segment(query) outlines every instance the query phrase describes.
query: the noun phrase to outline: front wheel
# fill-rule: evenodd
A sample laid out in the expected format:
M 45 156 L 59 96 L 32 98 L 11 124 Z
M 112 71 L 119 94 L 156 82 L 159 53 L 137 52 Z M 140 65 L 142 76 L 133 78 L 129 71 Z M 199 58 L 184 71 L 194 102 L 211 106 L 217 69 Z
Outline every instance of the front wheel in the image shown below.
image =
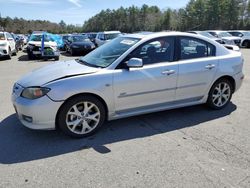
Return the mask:
M 207 102 L 208 106 L 214 109 L 218 109 L 218 110 L 223 108 L 227 106 L 231 99 L 233 91 L 233 88 L 231 82 L 226 79 L 221 79 L 215 82 L 215 83 L 210 90 Z
M 66 102 L 61 108 L 58 114 L 57 121 L 59 128 L 66 134 L 72 137 L 80 138 L 88 136 L 94 134 L 103 124 L 105 120 L 105 109 L 103 104 L 96 98 L 95 97 L 86 95 L 87 96 L 78 96 L 71 99 Z

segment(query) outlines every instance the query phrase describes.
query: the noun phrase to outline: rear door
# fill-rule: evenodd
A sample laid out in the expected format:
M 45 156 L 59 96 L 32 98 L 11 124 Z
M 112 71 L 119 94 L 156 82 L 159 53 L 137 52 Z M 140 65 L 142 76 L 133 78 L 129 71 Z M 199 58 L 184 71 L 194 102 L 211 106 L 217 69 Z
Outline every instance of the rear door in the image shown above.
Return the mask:
M 176 100 L 186 100 L 191 102 L 197 100 L 201 99 L 205 95 L 206 95 L 213 80 L 218 66 L 218 61 L 215 55 L 216 51 L 215 53 L 216 48 L 211 44 L 199 39 L 190 37 L 179 37 L 179 73 L 176 94 Z

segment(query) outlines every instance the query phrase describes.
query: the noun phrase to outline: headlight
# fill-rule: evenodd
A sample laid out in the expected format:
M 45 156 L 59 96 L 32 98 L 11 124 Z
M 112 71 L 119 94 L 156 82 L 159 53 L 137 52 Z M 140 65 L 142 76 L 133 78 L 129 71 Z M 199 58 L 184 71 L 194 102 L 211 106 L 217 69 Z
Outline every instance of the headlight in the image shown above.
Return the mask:
M 25 88 L 22 93 L 21 96 L 28 99 L 36 99 L 42 97 L 47 94 L 50 90 L 50 88 L 40 87 L 28 87 L 30 88 Z
M 72 44 L 72 48 L 79 48 L 79 46 L 73 45 Z
M 7 45 L 7 43 L 3 43 L 1 44 L 0 45 L 1 46 L 3 47 Z

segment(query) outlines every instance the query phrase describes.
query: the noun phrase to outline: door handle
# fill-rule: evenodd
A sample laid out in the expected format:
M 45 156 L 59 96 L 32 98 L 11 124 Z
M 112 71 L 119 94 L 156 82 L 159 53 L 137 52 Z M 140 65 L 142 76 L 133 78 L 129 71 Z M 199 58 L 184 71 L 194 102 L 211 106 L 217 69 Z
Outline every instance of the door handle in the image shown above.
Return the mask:
M 166 70 L 161 73 L 164 75 L 170 75 L 175 73 L 175 70 Z
M 216 67 L 215 66 L 214 64 L 213 64 L 209 64 L 205 66 L 205 68 L 210 70 Z

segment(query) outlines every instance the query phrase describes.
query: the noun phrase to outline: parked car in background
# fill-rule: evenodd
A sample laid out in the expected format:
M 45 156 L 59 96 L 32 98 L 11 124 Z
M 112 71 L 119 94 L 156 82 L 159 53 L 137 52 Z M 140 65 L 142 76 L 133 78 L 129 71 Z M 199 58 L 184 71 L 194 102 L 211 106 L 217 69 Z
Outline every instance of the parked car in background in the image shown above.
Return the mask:
M 95 46 L 86 35 L 81 35 L 77 34 L 79 35 L 73 35 L 69 36 L 66 42 L 66 52 L 70 53 L 73 56 L 77 54 L 85 54 L 95 49 Z
M 233 43 L 231 42 L 233 41 L 225 40 L 224 40 L 220 38 L 218 38 L 209 33 L 210 32 L 204 31 L 190 31 L 187 33 L 192 33 L 197 34 L 210 38 L 210 39 L 215 41 L 223 45 L 227 48 L 231 50 L 238 51 L 240 50 L 238 46 L 237 46 Z
M 28 37 L 22 34 L 18 34 L 18 37 L 22 39 L 23 40 L 23 44 L 26 45 L 28 41 Z
M 62 50 L 66 50 L 66 43 L 68 39 L 70 36 L 70 34 L 64 34 L 66 35 L 62 35 L 62 39 L 64 44 L 63 43 L 63 47 Z
M 56 60 L 60 59 L 59 58 L 60 52 L 58 51 L 57 44 L 48 33 L 40 32 L 34 32 L 30 37 L 27 48 L 28 57 L 29 59 L 33 59 L 37 57 L 52 58 L 53 58 Z M 44 54 L 42 54 L 42 38 L 44 34 Z
M 12 55 L 16 55 L 17 51 L 16 50 L 16 45 L 15 40 L 10 33 L 2 31 L 4 32 L 1 32 L 0 30 L 0 57 L 4 56 L 8 56 L 6 57 L 11 58 Z
M 95 39 L 97 34 L 98 33 L 92 32 L 88 33 L 86 33 L 87 36 L 91 41 L 92 42 L 96 45 Z
M 221 39 L 227 44 L 231 45 L 235 45 L 240 46 L 241 40 L 241 38 L 239 37 L 232 36 L 231 34 L 225 31 L 211 30 L 209 31 L 207 31 L 211 34 L 216 37 Z
M 16 45 L 15 44 L 16 48 L 16 52 L 18 52 L 20 49 L 21 51 L 24 45 L 24 43 L 22 39 L 17 35 L 13 33 L 11 33 L 11 34 L 15 41 Z
M 74 137 L 82 137 L 90 135 L 97 131 L 105 121 L 170 109 L 206 103 L 210 107 L 217 110 L 225 108 L 229 103 L 233 94 L 239 89 L 243 81 L 244 76 L 242 72 L 243 64 L 243 58 L 240 52 L 230 51 L 215 41 L 203 36 L 179 32 L 161 32 L 148 35 L 134 34 L 121 36 L 100 47 L 79 59 L 51 64 L 28 74 L 14 84 L 12 96 L 13 105 L 22 124 L 32 129 L 54 129 L 59 128 L 65 133 Z
M 102 45 L 107 42 L 108 42 L 113 39 L 119 36 L 121 36 L 121 32 L 119 31 L 103 31 L 105 32 L 101 32 L 97 33 L 95 40 L 96 44 L 98 47 Z
M 234 36 L 242 38 L 241 39 L 241 41 L 240 45 L 241 47 L 245 47 L 250 48 L 250 32 L 248 31 L 238 30 L 240 31 L 229 31 L 227 32 Z
M 198 34 L 209 38 L 212 40 L 213 40 L 221 44 L 225 44 L 225 42 L 221 39 L 214 36 L 213 35 L 206 31 L 188 31 L 188 33 Z

